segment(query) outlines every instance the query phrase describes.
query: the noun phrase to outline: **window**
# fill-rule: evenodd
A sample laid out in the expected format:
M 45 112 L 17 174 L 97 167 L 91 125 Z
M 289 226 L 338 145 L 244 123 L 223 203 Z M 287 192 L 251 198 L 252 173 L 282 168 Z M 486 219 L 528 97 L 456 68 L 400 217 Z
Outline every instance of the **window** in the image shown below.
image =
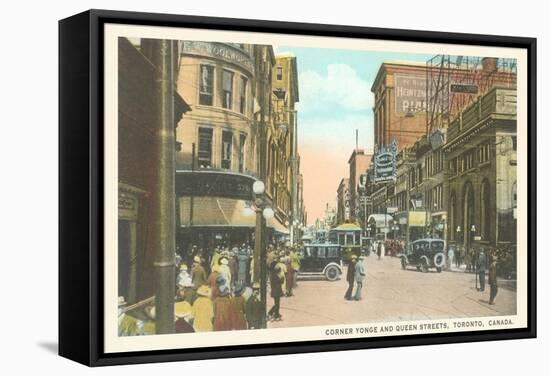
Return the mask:
M 239 140 L 239 172 L 244 172 L 245 162 L 245 149 L 246 135 L 242 134 L 241 133 Z
M 241 75 L 240 95 L 240 113 L 244 114 L 246 110 L 246 98 L 247 82 L 247 78 L 242 76 Z
M 232 145 L 232 136 L 233 138 L 232 132 L 228 131 L 223 131 L 222 136 L 222 156 L 221 167 L 224 169 L 230 169 L 231 167 Z
M 283 68 L 280 66 L 277 67 L 277 72 L 276 76 L 279 81 L 283 79 Z
M 213 87 L 214 67 L 207 65 L 201 65 L 200 67 L 201 73 L 200 77 L 199 100 L 199 104 L 204 105 L 213 105 Z
M 233 80 L 233 73 L 229 71 L 224 70 L 222 77 L 222 89 L 223 93 L 222 102 L 222 107 L 227 109 L 231 109 L 232 107 Z
M 212 167 L 212 128 L 199 128 L 198 156 L 199 168 L 208 168 Z

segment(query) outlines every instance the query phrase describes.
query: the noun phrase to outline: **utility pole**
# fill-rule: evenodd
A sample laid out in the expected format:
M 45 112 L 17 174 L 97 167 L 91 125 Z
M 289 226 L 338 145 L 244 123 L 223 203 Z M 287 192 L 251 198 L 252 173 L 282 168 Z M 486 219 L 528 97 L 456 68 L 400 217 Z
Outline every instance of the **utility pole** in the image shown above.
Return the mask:
M 156 153 L 155 160 L 156 174 L 152 192 L 153 231 L 152 232 L 154 252 L 155 284 L 156 334 L 170 334 L 175 332 L 174 317 L 175 275 L 174 271 L 175 265 L 175 177 L 174 102 L 173 95 L 174 89 L 173 42 L 169 40 L 153 40 L 153 55 L 156 68 L 155 91 L 157 114 L 155 134 Z
M 254 256 L 254 273 L 253 277 L 254 281 L 260 283 L 260 297 L 263 309 L 261 327 L 266 328 L 267 296 L 267 261 L 266 248 L 265 229 L 265 221 L 261 212 L 257 208 L 256 213 L 255 239 Z M 260 71 L 257 73 L 260 81 L 259 95 L 260 99 L 260 122 L 258 131 L 260 144 L 258 149 L 260 153 L 259 158 L 259 170 L 258 174 L 262 182 L 267 183 L 267 163 L 266 159 L 267 149 L 267 143 L 265 117 L 266 105 L 266 100 L 265 96 L 267 89 L 266 65 L 268 65 L 269 55 L 266 46 L 257 47 L 261 48 Z
M 292 182 L 291 193 L 292 209 L 290 234 L 291 236 L 291 246 L 294 246 L 295 239 L 295 224 L 297 212 L 297 111 L 293 109 L 290 112 L 293 118 L 292 153 Z

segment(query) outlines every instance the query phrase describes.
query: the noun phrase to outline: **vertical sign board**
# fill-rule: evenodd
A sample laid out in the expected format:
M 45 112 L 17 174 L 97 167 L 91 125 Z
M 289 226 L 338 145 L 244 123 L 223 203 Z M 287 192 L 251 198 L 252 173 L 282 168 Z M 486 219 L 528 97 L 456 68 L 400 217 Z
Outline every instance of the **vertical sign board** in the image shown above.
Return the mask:
M 409 113 L 426 112 L 426 77 L 423 75 L 413 75 L 409 74 L 405 75 L 398 75 L 396 74 L 394 78 L 396 113 Z
M 395 181 L 396 175 L 396 166 L 397 144 L 395 141 L 390 144 L 384 145 L 375 145 L 374 155 L 374 182 L 377 183 L 387 181 Z

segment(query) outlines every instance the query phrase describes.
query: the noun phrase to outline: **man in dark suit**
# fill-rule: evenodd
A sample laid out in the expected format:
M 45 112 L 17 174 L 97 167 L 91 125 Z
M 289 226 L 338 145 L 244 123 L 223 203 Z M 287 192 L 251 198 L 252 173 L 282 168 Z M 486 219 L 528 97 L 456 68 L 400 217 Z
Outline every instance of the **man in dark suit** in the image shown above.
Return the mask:
M 354 286 L 355 276 L 355 265 L 357 261 L 357 257 L 356 255 L 352 255 L 351 260 L 348 265 L 347 273 L 346 275 L 346 279 L 348 283 L 348 288 L 345 295 L 345 299 L 348 300 L 352 300 L 352 294 Z
M 490 297 L 489 304 L 491 305 L 495 305 L 494 300 L 496 296 L 498 291 L 497 280 L 497 258 L 494 254 L 491 258 L 491 262 L 489 268 L 489 273 L 488 280 L 490 287 Z

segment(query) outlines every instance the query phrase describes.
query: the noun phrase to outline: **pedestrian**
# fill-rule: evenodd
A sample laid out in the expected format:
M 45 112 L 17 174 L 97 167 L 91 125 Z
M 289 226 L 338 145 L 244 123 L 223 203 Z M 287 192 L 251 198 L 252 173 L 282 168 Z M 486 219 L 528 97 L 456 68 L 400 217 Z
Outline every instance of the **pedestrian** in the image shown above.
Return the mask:
M 183 294 L 184 286 L 189 286 L 189 284 L 192 284 L 192 280 L 190 274 L 189 276 L 187 264 L 183 263 L 182 263 L 179 268 L 180 269 L 177 278 L 178 296 L 181 296 L 183 299 Z
M 465 270 L 466 272 L 470 272 L 472 271 L 471 262 L 471 254 L 469 251 L 465 251 L 465 257 L 464 261 L 466 266 Z
M 219 294 L 216 298 L 213 303 L 214 307 L 214 323 L 213 325 L 214 331 L 227 331 L 232 329 L 231 301 L 229 288 L 224 285 L 223 284 L 220 288 Z
M 217 291 L 215 291 L 218 287 L 217 283 L 216 283 L 219 276 L 220 265 L 218 264 L 217 264 L 212 267 L 212 270 L 209 276 L 207 281 L 209 286 L 211 290 L 211 296 L 214 300 L 217 295 Z
M 478 256 L 477 265 L 477 269 L 479 278 L 480 288 L 479 286 L 479 291 L 483 292 L 485 289 L 485 275 L 487 263 L 487 261 L 485 253 L 483 249 L 481 249 L 479 254 Z
M 381 260 L 382 246 L 381 242 L 377 242 L 376 245 L 378 260 Z
M 245 315 L 245 299 L 243 295 L 244 290 L 244 285 L 237 283 L 235 290 L 235 296 L 231 300 L 231 312 L 232 330 L 247 330 L 247 323 Z
M 133 336 L 138 334 L 138 328 L 140 324 L 139 320 L 132 316 L 126 313 L 126 310 L 125 310 L 127 303 L 124 296 L 118 296 L 118 336 Z
M 244 248 L 239 251 L 239 255 L 237 257 L 237 283 L 241 283 L 243 286 L 247 284 L 247 272 L 249 260 L 248 254 L 247 256 L 246 251 Z
M 449 247 L 448 250 L 447 258 L 449 267 L 449 270 L 452 271 L 453 269 L 453 264 L 455 256 L 454 247 Z
M 191 278 L 189 278 L 183 282 L 182 289 L 179 290 L 177 300 L 180 301 L 187 301 L 191 306 L 194 302 L 197 296 L 196 291 L 194 288 Z
M 183 301 L 175 303 L 174 308 L 175 320 L 176 318 L 175 325 L 175 333 L 190 333 L 195 332 L 192 325 L 189 323 L 192 318 L 192 306 L 186 301 Z
M 491 305 L 495 305 L 494 300 L 498 292 L 497 279 L 497 258 L 494 254 L 491 259 L 491 262 L 489 268 L 488 282 L 490 286 L 490 295 L 489 304 Z
M 280 313 L 280 299 L 283 294 L 284 273 L 282 275 L 280 264 L 276 264 L 270 274 L 271 295 L 274 301 L 273 307 L 269 310 L 268 315 L 268 319 L 279 320 L 283 319 Z
M 213 326 L 214 310 L 212 301 L 210 298 L 210 288 L 204 284 L 197 289 L 197 298 L 193 304 L 192 309 L 192 315 L 194 319 L 193 327 L 196 332 L 205 332 L 213 330 Z
M 364 256 L 360 255 L 362 256 L 359 256 L 358 260 L 355 266 L 355 274 L 356 290 L 354 298 L 357 301 L 361 300 L 361 292 L 364 280 L 366 275 L 366 271 L 364 265 Z
M 355 266 L 357 261 L 357 257 L 356 255 L 352 255 L 350 262 L 349 262 L 347 270 L 346 279 L 348 283 L 348 288 L 345 294 L 345 299 L 348 300 L 352 300 L 352 295 L 354 286 L 355 278 Z
M 191 275 L 193 285 L 195 289 L 196 290 L 202 286 L 207 284 L 207 278 L 206 273 L 202 265 L 201 258 L 200 256 L 194 256 L 193 261 L 193 265 Z
M 245 311 L 246 317 L 248 324 L 248 329 L 260 329 L 262 326 L 262 320 L 264 313 L 264 308 L 260 296 L 260 285 L 257 281 L 252 284 L 252 294 L 246 302 L 245 307 Z
M 293 296 L 293 294 L 294 280 L 295 272 L 292 265 L 292 261 L 290 255 L 290 251 L 285 258 L 286 263 L 286 273 L 285 277 L 286 283 L 286 296 L 289 297 Z
M 220 258 L 219 263 L 219 276 L 223 277 L 224 281 L 224 285 L 228 290 L 230 293 L 231 285 L 231 281 L 232 274 L 230 269 L 228 265 L 229 263 L 228 257 L 224 255 Z

